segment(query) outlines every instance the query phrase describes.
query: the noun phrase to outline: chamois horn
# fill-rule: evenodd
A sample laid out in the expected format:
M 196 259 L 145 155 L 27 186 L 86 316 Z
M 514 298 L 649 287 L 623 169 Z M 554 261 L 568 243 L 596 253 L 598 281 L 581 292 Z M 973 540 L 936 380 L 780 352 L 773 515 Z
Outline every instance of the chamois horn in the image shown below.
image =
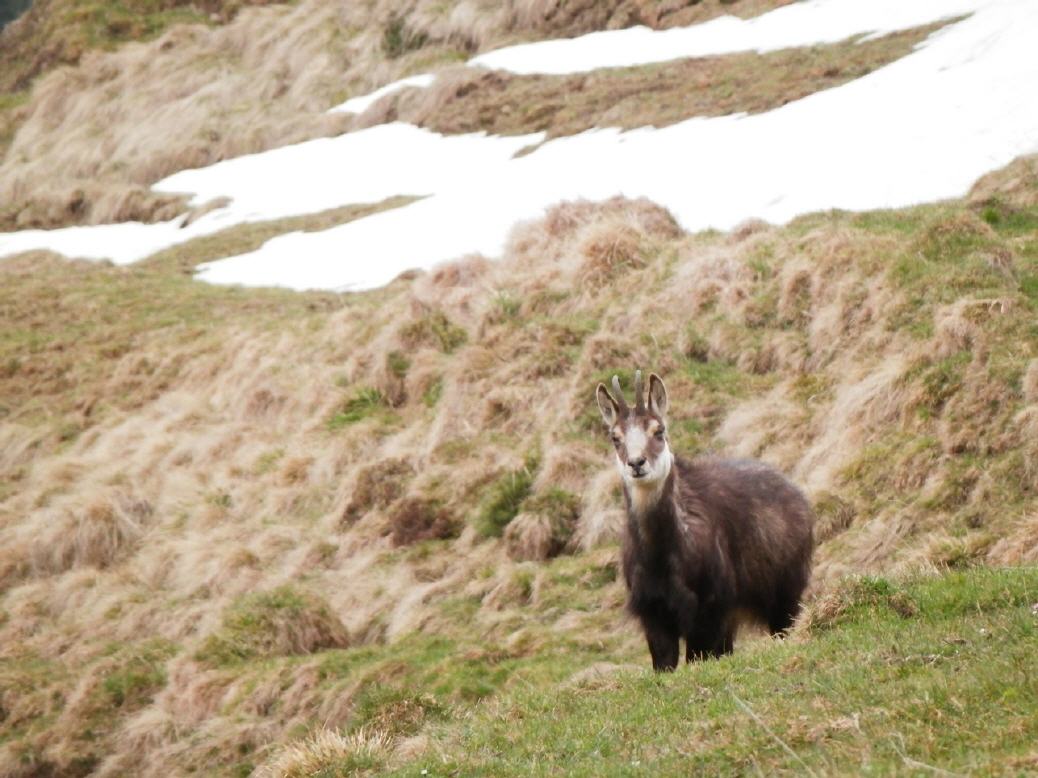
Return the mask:
M 635 386 L 634 390 L 635 394 L 636 407 L 638 411 L 645 411 L 645 406 L 642 374 L 641 370 L 636 370 L 635 377 Z
M 612 378 L 612 385 L 616 400 L 622 412 L 626 413 L 629 409 L 623 394 L 620 384 L 618 376 L 614 375 Z

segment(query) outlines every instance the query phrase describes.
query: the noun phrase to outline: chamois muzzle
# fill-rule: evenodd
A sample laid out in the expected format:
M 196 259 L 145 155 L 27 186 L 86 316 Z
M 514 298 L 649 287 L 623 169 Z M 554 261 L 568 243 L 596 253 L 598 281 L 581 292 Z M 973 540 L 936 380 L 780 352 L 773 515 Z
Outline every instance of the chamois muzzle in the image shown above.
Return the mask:
M 645 465 L 647 460 L 644 456 L 636 459 L 629 460 L 628 465 L 632 472 L 633 478 L 640 478 L 646 476 Z

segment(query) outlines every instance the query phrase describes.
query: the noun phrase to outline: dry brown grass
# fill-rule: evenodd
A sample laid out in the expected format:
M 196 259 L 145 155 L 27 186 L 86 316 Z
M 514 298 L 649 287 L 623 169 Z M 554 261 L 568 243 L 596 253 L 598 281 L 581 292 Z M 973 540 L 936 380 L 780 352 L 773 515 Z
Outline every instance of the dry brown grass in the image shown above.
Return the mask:
M 617 646 L 623 589 L 607 566 L 622 518 L 616 477 L 591 393 L 601 378 L 651 365 L 665 376 L 672 399 L 671 439 L 682 454 L 712 450 L 764 458 L 790 472 L 817 502 L 823 531 L 816 576 L 824 584 L 844 573 L 1033 560 L 1038 467 L 1034 311 L 1038 268 L 1032 211 L 1013 194 L 1028 184 L 995 192 L 1012 223 L 955 203 L 893 213 L 811 216 L 782 229 L 756 225 L 731 235 L 681 233 L 665 210 L 644 201 L 564 204 L 515 231 L 505 257 L 495 263 L 473 257 L 359 296 L 301 295 L 207 287 L 183 275 L 191 261 L 171 256 L 130 268 L 66 263 L 42 255 L 4 262 L 0 443 L 0 680 L 7 754 L 27 754 L 56 773 L 97 757 L 102 775 L 226 774 L 270 758 L 270 747 L 318 721 L 345 728 L 415 712 L 405 695 L 363 708 L 362 684 L 386 686 L 411 666 L 392 654 L 405 636 L 479 634 L 505 655 L 535 656 L 565 635 L 599 653 Z M 127 709 L 91 695 L 118 666 L 105 647 L 149 639 L 166 641 L 170 652 Z M 500 500 L 504 540 L 480 539 L 475 520 L 515 473 L 530 469 L 514 504 Z M 441 510 L 463 523 L 459 536 L 431 543 L 395 543 L 438 531 Z M 986 261 L 995 249 L 1012 255 L 1012 275 Z M 497 667 L 505 661 L 487 653 L 464 667 Z M 384 654 L 386 664 L 366 675 L 354 667 Z
M 389 514 L 389 525 L 392 542 L 394 546 L 410 545 L 423 540 L 446 539 L 458 536 L 460 530 L 459 523 L 449 512 L 433 500 L 412 497 L 399 500 Z
M 348 736 L 328 730 L 321 730 L 305 740 L 291 745 L 283 749 L 255 774 L 260 778 L 307 778 L 321 772 L 336 770 L 340 775 L 378 775 L 391 751 L 391 738 L 379 732 L 359 732 Z
M 445 134 L 483 131 L 495 134 L 520 134 L 543 130 L 550 137 L 573 135 L 595 127 L 663 127 L 692 117 L 763 112 L 864 75 L 910 53 L 915 45 L 943 25 L 939 23 L 859 43 L 854 41 L 761 54 L 747 53 L 684 60 L 638 67 L 610 69 L 569 76 L 518 76 L 500 72 L 461 68 L 445 71 L 430 89 L 407 89 L 382 98 L 358 120 L 363 126 L 401 119 Z
M 61 66 L 76 65 L 91 49 L 110 49 L 123 42 L 150 39 L 170 24 L 190 22 L 228 22 L 245 5 L 264 5 L 266 0 L 191 0 L 164 0 L 160 4 L 131 0 L 117 5 L 97 3 L 87 0 L 38 0 L 31 4 L 24 14 L 0 32 L 0 93 L 24 90 L 41 74 Z

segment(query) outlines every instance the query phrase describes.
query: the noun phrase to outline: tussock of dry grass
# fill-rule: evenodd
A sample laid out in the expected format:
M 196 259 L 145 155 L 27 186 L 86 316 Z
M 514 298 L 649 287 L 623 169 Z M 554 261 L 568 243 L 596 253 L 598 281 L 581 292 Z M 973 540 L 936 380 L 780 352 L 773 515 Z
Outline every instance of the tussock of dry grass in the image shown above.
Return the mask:
M 307 778 L 319 773 L 365 776 L 379 774 L 391 750 L 391 739 L 385 735 L 377 732 L 360 732 L 350 735 L 346 735 L 328 730 L 322 730 L 304 741 L 288 746 L 261 768 L 255 775 L 265 778 Z
M 389 515 L 389 524 L 392 542 L 396 546 L 410 545 L 423 540 L 440 540 L 455 537 L 459 534 L 458 522 L 448 511 L 434 501 L 421 498 L 403 498 L 396 503 Z
M 565 640 L 569 649 L 620 655 L 639 636 L 623 620 L 613 544 L 623 520 L 617 480 L 591 393 L 597 381 L 642 365 L 662 372 L 672 398 L 672 444 L 680 453 L 718 452 L 764 458 L 791 473 L 819 506 L 821 542 L 815 578 L 822 593 L 843 574 L 1035 559 L 1034 493 L 1038 488 L 1038 345 L 1033 328 L 1038 273 L 1035 216 L 1009 189 L 998 189 L 996 213 L 955 203 L 898 212 L 807 217 L 782 230 L 757 224 L 731 235 L 683 235 L 665 211 L 643 200 L 563 204 L 516 230 L 501 262 L 470 258 L 359 296 L 247 292 L 194 284 L 182 271 L 190 262 L 170 256 L 135 268 L 77 265 L 37 256 L 2 264 L 5 321 L 0 358 L 5 415 L 0 425 L 0 691 L 5 712 L 0 735 L 56 773 L 97 757 L 103 774 L 234 773 L 267 761 L 272 748 L 317 721 L 348 730 L 376 720 L 422 731 L 426 708 L 393 685 L 419 671 L 451 656 L 463 677 L 442 698 L 471 703 L 506 685 L 513 657 L 535 658 Z M 94 692 L 118 667 L 159 667 L 122 705 Z M 151 664 L 105 656 L 106 645 L 163 640 L 177 653 Z M 479 634 L 484 654 L 455 658 L 453 644 Z M 393 654 L 406 641 L 429 639 L 422 661 Z M 96 714 L 107 722 L 92 741 L 77 739 Z M 992 250 L 1012 256 L 1012 274 L 986 261 Z
M 312 653 L 320 649 L 346 647 L 349 643 L 349 637 L 344 627 L 322 599 L 310 593 L 300 592 L 287 585 L 268 592 L 249 595 L 237 601 L 224 613 L 220 629 L 207 638 L 194 657 L 199 661 L 217 666 L 263 656 L 283 656 Z

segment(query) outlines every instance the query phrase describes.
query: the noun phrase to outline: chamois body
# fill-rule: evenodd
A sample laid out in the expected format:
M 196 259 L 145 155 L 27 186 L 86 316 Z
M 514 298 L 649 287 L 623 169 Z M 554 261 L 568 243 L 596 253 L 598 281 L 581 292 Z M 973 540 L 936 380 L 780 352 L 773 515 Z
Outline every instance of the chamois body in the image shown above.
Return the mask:
M 642 624 L 655 670 L 671 670 L 678 664 L 681 638 L 686 641 L 686 661 L 731 653 L 740 621 L 757 620 L 775 634 L 785 632 L 793 623 L 810 576 L 813 514 L 802 493 L 775 469 L 756 461 L 707 459 L 690 462 L 672 455 L 665 433 L 666 391 L 657 375 L 651 376 L 648 407 L 641 399 L 640 373 L 636 381 L 637 406 L 629 409 L 623 401 L 614 402 L 603 385 L 599 387 L 599 404 L 611 431 L 623 482 L 627 519 L 623 542 L 622 570 L 630 594 L 629 608 Z M 620 395 L 618 381 L 614 378 L 614 390 Z

